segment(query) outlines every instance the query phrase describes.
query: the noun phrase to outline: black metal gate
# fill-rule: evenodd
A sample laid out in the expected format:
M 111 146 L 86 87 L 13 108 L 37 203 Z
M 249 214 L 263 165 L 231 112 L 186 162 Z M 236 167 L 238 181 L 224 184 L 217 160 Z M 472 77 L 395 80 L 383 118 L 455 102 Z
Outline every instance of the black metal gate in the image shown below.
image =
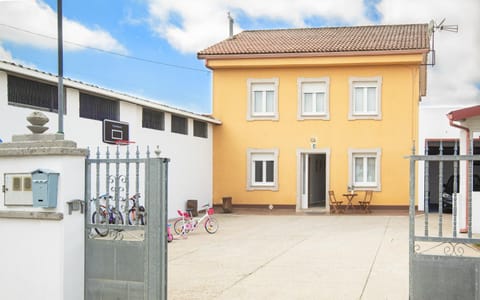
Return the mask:
M 167 299 L 167 246 L 166 237 L 168 159 L 158 157 L 150 158 L 148 148 L 146 158 L 140 158 L 138 147 L 132 159 L 128 147 L 121 157 L 119 145 L 112 156 L 109 150 L 102 156 L 97 148 L 96 158 L 86 157 L 85 196 L 85 299 Z
M 480 299 L 480 253 L 478 247 L 480 239 L 472 233 L 472 187 L 473 161 L 480 161 L 480 155 L 411 155 L 410 160 L 410 217 L 409 240 L 409 291 L 410 299 Z M 433 180 L 428 177 L 430 164 L 438 167 L 438 188 L 443 189 L 443 162 L 453 162 L 453 193 L 446 195 L 445 191 L 440 190 L 438 194 L 438 212 L 429 212 L 428 204 L 430 195 L 429 184 Z M 418 196 L 425 202 L 425 210 L 423 214 L 417 214 L 415 208 L 415 199 L 416 167 L 421 167 L 422 164 L 425 170 L 424 194 Z M 457 214 L 457 210 L 460 200 L 459 195 L 463 195 L 467 208 L 466 225 L 464 230 L 460 230 Z M 459 193 L 458 179 L 462 163 L 468 182 L 468 188 Z M 451 214 L 443 211 L 451 207 Z

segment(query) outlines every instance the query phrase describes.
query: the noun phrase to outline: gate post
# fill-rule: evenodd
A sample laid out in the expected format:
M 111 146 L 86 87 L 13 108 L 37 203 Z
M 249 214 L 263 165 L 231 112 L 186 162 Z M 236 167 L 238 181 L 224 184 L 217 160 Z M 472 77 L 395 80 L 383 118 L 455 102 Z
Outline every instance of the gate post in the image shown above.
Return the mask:
M 0 143 L 0 183 L 4 188 L 5 196 L 9 201 L 0 201 L 0 234 L 1 238 L 0 257 L 2 257 L 0 276 L 2 299 L 50 299 L 55 300 L 68 299 L 83 300 L 84 242 L 84 222 L 83 207 L 84 189 L 84 163 L 88 150 L 77 148 L 76 142 L 65 140 L 63 134 L 33 134 L 12 135 L 12 142 Z M 58 174 L 58 184 L 53 184 L 47 180 L 32 180 L 31 172 L 37 169 L 47 169 Z M 57 195 L 42 192 L 40 188 L 34 189 L 44 183 L 49 189 L 57 189 Z M 50 205 L 34 205 L 33 194 L 38 196 L 39 202 L 52 201 Z M 36 118 L 49 120 L 40 113 L 30 115 L 29 119 Z M 33 129 L 42 131 L 46 128 L 41 125 L 32 125 Z
M 146 247 L 145 249 L 146 253 L 145 257 L 146 261 L 145 276 L 146 280 L 145 285 L 145 294 L 147 299 L 156 299 L 167 300 L 167 242 L 166 238 L 167 206 L 168 165 L 169 160 L 165 158 L 148 158 L 146 164 L 146 189 L 145 193 L 148 210 L 148 220 L 145 235 Z M 161 198 L 157 198 L 159 194 Z
M 410 156 L 410 170 L 409 193 L 409 253 L 409 299 L 414 299 L 414 293 L 413 288 L 414 284 L 413 279 L 414 281 L 413 274 L 413 265 L 414 245 L 415 223 L 415 179 L 416 181 L 415 172 L 415 160 Z M 412 150 L 412 156 L 415 155 L 415 148 L 413 145 Z

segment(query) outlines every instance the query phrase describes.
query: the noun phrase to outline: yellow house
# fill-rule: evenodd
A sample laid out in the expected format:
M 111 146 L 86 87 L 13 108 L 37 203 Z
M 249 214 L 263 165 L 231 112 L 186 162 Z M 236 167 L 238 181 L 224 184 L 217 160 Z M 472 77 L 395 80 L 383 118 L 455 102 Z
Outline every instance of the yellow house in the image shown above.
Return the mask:
M 213 116 L 223 122 L 213 130 L 213 187 L 214 203 L 219 204 L 226 195 L 232 197 L 234 206 L 288 206 L 299 210 L 317 208 L 329 210 L 328 191 L 334 190 L 338 199 L 352 187 L 359 195 L 354 203 L 362 196 L 364 190 L 374 190 L 372 205 L 379 207 L 408 207 L 409 163 L 404 157 L 410 154 L 412 147 L 418 140 L 418 104 L 426 89 L 425 63 L 429 48 L 428 24 L 397 25 L 245 31 L 233 36 L 198 53 L 198 58 L 204 59 L 207 67 L 213 71 Z

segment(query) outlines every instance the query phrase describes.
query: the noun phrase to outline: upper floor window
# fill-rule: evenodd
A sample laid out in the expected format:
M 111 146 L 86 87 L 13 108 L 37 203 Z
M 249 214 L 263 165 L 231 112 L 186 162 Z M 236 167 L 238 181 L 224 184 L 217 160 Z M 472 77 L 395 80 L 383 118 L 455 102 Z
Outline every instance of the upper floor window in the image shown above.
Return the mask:
M 247 153 L 248 158 L 247 159 L 248 167 L 247 165 L 248 179 L 247 189 L 250 190 L 278 190 L 278 149 L 249 149 Z
M 142 127 L 145 128 L 155 129 L 160 130 L 164 130 L 164 112 L 150 109 L 146 108 L 143 108 L 142 113 Z
M 111 100 L 97 96 L 88 94 L 80 93 L 80 100 L 79 104 L 80 108 L 80 117 L 85 118 L 103 121 L 105 119 L 114 120 L 119 121 L 119 105 L 118 101 Z
M 349 183 L 357 189 L 363 189 L 361 188 L 380 190 L 380 159 L 381 153 L 380 149 L 351 149 L 349 152 L 349 157 L 351 169 L 351 175 Z
M 329 105 L 328 96 L 329 78 L 299 78 L 298 83 L 299 119 L 329 119 Z
M 8 75 L 8 105 L 15 105 L 24 106 L 54 112 L 58 112 L 58 90 L 57 86 L 37 81 L 35 81 L 11 75 Z
M 175 115 L 171 115 L 171 130 L 172 132 L 186 135 L 188 134 L 188 120 L 187 118 Z
M 381 88 L 382 82 L 381 77 L 374 77 L 370 78 L 350 78 L 350 112 L 349 119 L 381 119 Z
M 269 79 L 248 79 L 248 92 L 249 96 L 248 103 L 248 109 L 247 120 L 258 120 L 265 119 L 274 120 L 278 119 L 278 79 L 274 78 Z
M 194 136 L 199 137 L 207 138 L 208 136 L 208 124 L 205 122 L 204 122 L 196 120 L 193 121 L 194 127 Z

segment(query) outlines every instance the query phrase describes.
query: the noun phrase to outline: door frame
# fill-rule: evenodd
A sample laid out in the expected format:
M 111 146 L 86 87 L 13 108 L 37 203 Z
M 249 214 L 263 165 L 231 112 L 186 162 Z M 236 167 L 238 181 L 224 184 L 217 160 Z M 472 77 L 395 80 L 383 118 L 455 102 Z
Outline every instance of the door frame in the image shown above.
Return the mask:
M 329 208 L 328 194 L 330 178 L 329 173 L 330 175 L 330 148 L 309 149 L 307 148 L 297 148 L 296 154 L 297 158 L 297 188 L 296 193 L 297 197 L 296 202 L 296 211 L 312 209 L 307 207 L 305 208 L 302 207 L 302 192 L 303 180 L 305 180 L 305 177 L 303 173 L 302 166 L 302 161 L 306 154 L 325 154 L 325 187 L 326 185 L 325 193 L 325 197 L 326 201 L 325 205 L 325 209 L 328 210 Z

